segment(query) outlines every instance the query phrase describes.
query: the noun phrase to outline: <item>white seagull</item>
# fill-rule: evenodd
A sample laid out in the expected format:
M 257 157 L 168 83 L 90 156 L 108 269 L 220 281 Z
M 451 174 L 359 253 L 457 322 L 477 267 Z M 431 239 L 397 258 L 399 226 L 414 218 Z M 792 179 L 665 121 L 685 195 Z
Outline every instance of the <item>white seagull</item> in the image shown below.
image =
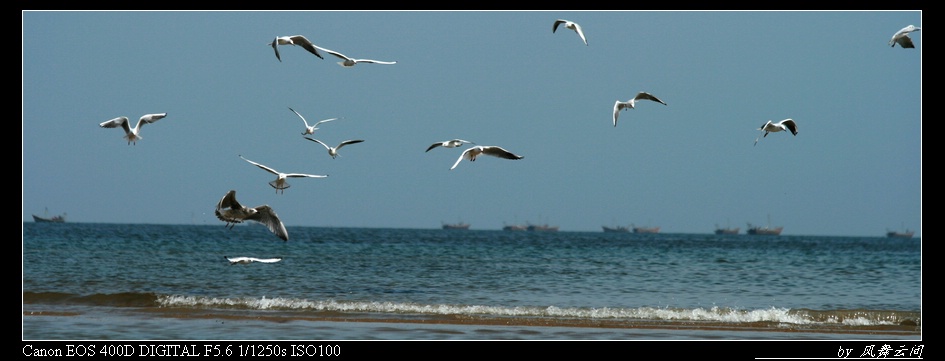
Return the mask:
M 243 264 L 247 264 L 255 262 L 266 263 L 274 263 L 278 262 L 282 260 L 282 258 L 266 258 L 244 257 L 232 257 L 224 256 L 230 263 L 230 265 Z
M 245 221 L 253 221 L 265 225 L 271 232 L 284 241 L 288 241 L 288 236 L 286 228 L 273 209 L 267 205 L 262 205 L 252 208 L 241 205 L 235 198 L 235 190 L 230 190 L 218 203 L 216 207 L 215 214 L 219 220 L 226 222 L 226 227 L 233 228 L 236 224 Z
M 324 48 L 315 46 L 319 49 L 337 57 L 344 60 L 337 63 L 344 67 L 352 67 L 359 63 L 365 63 L 388 64 L 396 64 L 396 61 L 383 61 L 368 59 L 359 59 L 351 58 L 339 52 Z
M 620 110 L 631 109 L 635 108 L 636 100 L 649 100 L 657 102 L 662 104 L 667 105 L 666 103 L 654 96 L 646 92 L 641 91 L 633 98 L 625 102 L 622 102 L 618 100 L 615 102 L 613 110 L 613 124 L 615 128 L 617 124 L 617 120 Z
M 580 37 L 583 42 L 587 45 L 587 41 L 585 36 L 580 25 L 571 21 L 566 20 L 562 19 L 558 19 L 554 22 L 553 29 L 553 34 L 562 23 L 567 28 L 575 31 Z
M 296 45 L 302 47 L 319 58 L 324 59 L 322 55 L 319 54 L 316 48 L 308 39 L 301 35 L 295 35 L 291 36 L 276 37 L 269 45 L 274 49 L 275 55 L 280 62 L 282 62 L 278 48 L 279 45 Z
M 451 140 L 434 143 L 427 148 L 426 153 L 433 149 L 440 146 L 448 148 L 453 148 L 458 147 L 464 144 L 476 144 L 467 140 L 457 139 L 453 139 Z
M 284 193 L 284 189 L 291 187 L 287 182 L 287 178 L 302 178 L 306 177 L 313 178 L 324 178 L 328 175 L 317 175 L 297 173 L 282 173 L 274 169 L 259 163 L 246 159 L 240 155 L 240 158 L 256 166 L 273 174 L 277 175 L 277 179 L 268 183 L 269 185 L 276 189 L 276 193 Z
M 915 48 L 911 38 L 907 35 L 911 32 L 918 31 L 922 29 L 913 25 L 909 25 L 904 28 L 896 32 L 888 43 L 893 48 L 897 43 L 903 48 Z
M 311 141 L 316 142 L 324 146 L 328 150 L 328 154 L 333 158 L 335 158 L 339 155 L 338 152 L 340 149 L 346 145 L 358 143 L 365 141 L 363 140 L 346 140 L 342 142 L 336 147 L 332 147 L 321 141 L 310 137 L 304 137 Z
M 450 169 L 451 170 L 457 167 L 460 162 L 464 159 L 468 159 L 470 161 L 475 161 L 480 154 L 484 154 L 501 158 L 515 160 L 524 158 L 524 157 L 512 153 L 498 146 L 475 146 L 465 150 Z
M 761 137 L 766 137 L 769 132 L 790 131 L 795 137 L 797 133 L 797 126 L 794 120 L 789 118 L 775 123 L 770 120 L 765 123 L 762 127 L 757 129 L 764 131 L 763 135 L 756 138 L 755 142 L 755 146 Z
M 118 117 L 105 122 L 100 123 L 100 127 L 105 128 L 109 128 L 122 127 L 126 134 L 123 138 L 127 139 L 129 145 L 133 143 L 136 145 L 137 140 L 144 139 L 139 135 L 142 125 L 155 122 L 167 116 L 167 113 L 157 113 L 155 114 L 147 114 L 141 117 L 133 128 L 129 126 L 129 119 L 124 116 Z
M 316 127 L 322 123 L 333 121 L 339 118 L 332 118 L 319 121 L 314 124 L 310 126 L 304 117 L 296 111 L 290 107 L 288 108 L 298 116 L 298 117 L 302 119 L 305 127 L 305 131 L 301 134 L 305 135 L 308 134 L 314 134 L 314 131 L 320 129 Z

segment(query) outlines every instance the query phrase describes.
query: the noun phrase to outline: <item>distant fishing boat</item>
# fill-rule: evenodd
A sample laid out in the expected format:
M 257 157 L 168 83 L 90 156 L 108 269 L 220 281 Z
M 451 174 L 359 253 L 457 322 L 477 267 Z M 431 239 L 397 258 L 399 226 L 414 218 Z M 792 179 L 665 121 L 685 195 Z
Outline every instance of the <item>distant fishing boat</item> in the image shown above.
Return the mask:
M 606 226 L 602 226 L 603 230 L 603 232 L 608 233 L 629 233 L 630 231 L 629 227 L 623 226 L 610 227 Z
M 442 223 L 442 229 L 453 230 L 467 230 L 470 228 L 470 224 L 462 222 L 458 222 L 460 223 L 451 224 L 447 223 Z
M 770 227 L 770 214 L 768 217 L 768 225 L 762 227 L 758 226 L 754 226 L 750 223 L 748 223 L 748 227 L 747 234 L 752 235 L 780 235 L 784 227 Z
M 526 231 L 528 227 L 524 225 L 504 225 L 503 228 L 504 231 Z
M 717 224 L 714 233 L 717 235 L 735 235 L 739 234 L 741 228 L 737 227 L 733 228 L 730 227 L 720 228 Z
M 558 226 L 551 226 L 547 224 L 539 225 L 533 224 L 529 224 L 525 227 L 527 231 L 540 232 L 556 232 L 560 229 L 559 228 Z
M 888 238 L 913 238 L 915 232 L 903 227 L 905 231 L 892 231 L 888 229 L 887 230 L 886 234 Z
M 913 238 L 914 235 L 914 231 L 907 230 L 903 232 L 891 231 L 887 231 L 887 237 L 892 238 Z
M 660 227 L 642 227 L 632 226 L 632 231 L 633 233 L 642 234 L 656 234 L 660 232 Z
M 66 212 L 61 215 L 57 215 L 50 217 L 48 215 L 48 207 L 43 214 L 46 216 L 42 217 L 34 214 L 32 215 L 34 222 L 41 223 L 65 223 Z
M 748 223 L 748 227 L 747 234 L 752 235 L 780 235 L 784 227 L 770 227 L 770 216 L 769 218 L 769 224 L 763 227 L 759 226 L 754 226 L 750 223 Z

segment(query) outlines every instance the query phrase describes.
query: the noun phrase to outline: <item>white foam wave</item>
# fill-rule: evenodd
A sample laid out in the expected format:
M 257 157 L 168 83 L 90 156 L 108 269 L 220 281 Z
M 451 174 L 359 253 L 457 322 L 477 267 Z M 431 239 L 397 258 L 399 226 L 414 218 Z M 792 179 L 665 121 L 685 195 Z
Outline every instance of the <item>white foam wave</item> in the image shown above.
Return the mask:
M 808 313 L 773 307 L 765 309 L 743 310 L 721 307 L 683 309 L 646 307 L 630 308 L 564 308 L 553 306 L 542 307 L 429 304 L 324 300 L 315 301 L 298 299 L 258 297 L 224 298 L 173 295 L 159 297 L 158 303 L 163 307 L 207 307 L 242 308 L 260 310 L 325 311 L 437 315 L 472 315 L 526 317 L 549 317 L 583 319 L 702 321 L 734 323 L 766 322 L 792 324 L 832 324 L 856 326 L 887 325 L 896 324 L 891 320 L 862 314 L 855 317 L 811 317 Z

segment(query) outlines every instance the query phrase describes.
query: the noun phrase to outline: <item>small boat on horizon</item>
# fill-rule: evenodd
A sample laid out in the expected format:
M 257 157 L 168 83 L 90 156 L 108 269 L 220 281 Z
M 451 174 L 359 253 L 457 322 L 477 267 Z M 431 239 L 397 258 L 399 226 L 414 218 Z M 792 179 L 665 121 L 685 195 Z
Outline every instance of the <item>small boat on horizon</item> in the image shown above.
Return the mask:
M 442 229 L 453 230 L 467 230 L 470 228 L 470 224 L 462 222 L 458 222 L 460 223 L 451 224 L 447 223 L 442 223 Z
M 603 230 L 603 232 L 608 233 L 629 233 L 630 231 L 629 227 L 625 226 L 618 226 L 614 227 L 602 226 Z
M 752 235 L 780 235 L 784 227 L 776 227 L 772 228 L 769 226 L 759 227 L 761 226 L 754 226 L 750 223 L 748 223 L 748 227 L 747 234 Z
M 886 236 L 889 238 L 913 238 L 915 232 L 906 228 L 905 227 L 903 231 L 894 231 L 890 230 L 887 228 Z
M 527 226 L 523 225 L 504 225 L 503 228 L 504 231 L 525 231 L 527 230 Z
M 633 226 L 632 224 L 632 232 L 638 234 L 657 234 L 661 231 L 659 226 L 655 227 L 641 227 Z
M 770 227 L 770 214 L 768 217 L 768 225 L 763 227 L 759 226 L 754 226 L 750 223 L 748 223 L 748 227 L 747 234 L 752 235 L 780 235 L 783 229 L 783 226 L 775 227 Z
M 547 224 L 540 225 L 532 224 L 529 223 L 526 227 L 527 232 L 528 231 L 539 232 L 556 232 L 560 229 L 559 228 L 558 226 L 551 226 Z
M 714 233 L 717 235 L 735 235 L 739 234 L 741 228 L 737 227 L 733 228 L 730 227 L 720 228 L 717 224 Z
M 41 223 L 65 223 L 66 212 L 61 215 L 57 215 L 50 217 L 48 215 L 48 208 L 46 210 L 43 217 L 33 214 L 32 215 L 34 222 Z
M 903 232 L 891 231 L 887 231 L 887 237 L 890 238 L 913 238 L 914 234 L 914 231 L 907 230 Z
M 904 227 L 904 221 L 901 227 L 902 231 L 894 231 L 887 228 L 886 236 L 889 238 L 913 238 L 915 232 Z

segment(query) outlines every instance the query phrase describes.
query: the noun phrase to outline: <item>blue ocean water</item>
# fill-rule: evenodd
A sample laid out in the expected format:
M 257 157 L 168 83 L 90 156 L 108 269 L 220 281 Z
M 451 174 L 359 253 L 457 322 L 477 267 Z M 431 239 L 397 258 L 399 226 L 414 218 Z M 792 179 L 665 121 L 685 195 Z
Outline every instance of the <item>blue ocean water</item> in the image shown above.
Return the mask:
M 389 339 L 393 340 L 590 339 L 697 339 L 921 339 L 922 283 L 921 240 L 871 237 L 771 236 L 695 234 L 645 234 L 590 232 L 288 227 L 290 241 L 282 242 L 260 225 L 173 225 L 57 223 L 23 223 L 23 339 L 28 340 L 202 340 Z M 281 257 L 281 262 L 231 265 L 224 256 Z

